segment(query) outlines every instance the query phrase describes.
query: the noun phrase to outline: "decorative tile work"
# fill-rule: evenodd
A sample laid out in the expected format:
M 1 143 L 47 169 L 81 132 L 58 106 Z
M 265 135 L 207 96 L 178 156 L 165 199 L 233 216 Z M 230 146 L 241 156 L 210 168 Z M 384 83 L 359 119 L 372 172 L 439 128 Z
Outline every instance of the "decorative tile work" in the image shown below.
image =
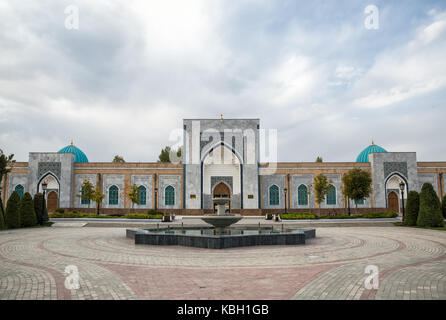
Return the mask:
M 213 190 L 214 186 L 219 183 L 223 181 L 224 182 L 230 186 L 232 192 L 233 188 L 233 177 L 225 176 L 211 176 L 211 190 Z
M 60 181 L 61 175 L 61 163 L 59 162 L 39 162 L 38 165 L 38 175 L 39 179 L 45 174 L 50 171 L 51 172 L 56 175 L 56 176 Z
M 407 178 L 408 177 L 408 173 L 407 162 L 384 162 L 384 178 L 386 178 L 393 172 L 397 172 L 401 174 L 405 177 Z

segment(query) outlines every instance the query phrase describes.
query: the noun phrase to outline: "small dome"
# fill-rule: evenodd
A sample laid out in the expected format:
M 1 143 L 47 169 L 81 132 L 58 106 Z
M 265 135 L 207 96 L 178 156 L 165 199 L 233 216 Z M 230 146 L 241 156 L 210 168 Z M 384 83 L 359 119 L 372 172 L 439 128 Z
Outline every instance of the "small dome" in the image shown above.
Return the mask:
M 75 155 L 75 162 L 78 163 L 87 163 L 88 161 L 88 159 L 84 152 L 80 150 L 80 149 L 73 145 L 72 141 L 71 144 L 65 147 L 58 151 L 58 153 L 71 153 Z
M 369 155 L 370 153 L 387 152 L 385 149 L 377 145 L 375 145 L 372 141 L 372 144 L 370 145 L 361 152 L 358 156 L 356 160 L 356 162 L 369 162 Z

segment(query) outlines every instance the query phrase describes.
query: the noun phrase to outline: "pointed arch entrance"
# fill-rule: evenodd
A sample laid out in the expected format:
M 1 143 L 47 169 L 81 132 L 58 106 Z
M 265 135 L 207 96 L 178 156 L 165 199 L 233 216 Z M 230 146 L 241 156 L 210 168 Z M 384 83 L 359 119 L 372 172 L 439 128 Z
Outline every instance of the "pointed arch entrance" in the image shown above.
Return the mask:
M 40 180 L 37 187 L 37 192 L 43 192 L 43 184 L 46 183 L 46 193 L 45 191 L 46 204 L 48 212 L 52 212 L 56 210 L 59 206 L 59 202 L 60 184 L 58 180 L 55 175 L 49 172 L 43 176 Z
M 230 188 L 226 183 L 222 182 L 218 183 L 218 185 L 217 183 L 213 189 L 212 196 L 213 199 L 228 199 L 227 203 L 225 206 L 225 212 L 230 212 L 231 208 L 231 202 L 230 200 L 231 196 L 231 192 Z M 214 213 L 217 211 L 217 207 L 218 203 L 214 202 L 213 207 Z
M 387 178 L 385 184 L 385 188 L 387 196 L 387 207 L 389 211 L 393 211 L 400 214 L 402 213 L 402 193 L 400 189 L 400 184 L 403 183 L 404 185 L 404 194 L 406 195 L 404 200 L 406 201 L 409 188 L 408 187 L 407 179 L 398 173 L 393 173 Z
M 226 145 L 222 143 L 217 145 L 213 148 L 203 157 L 202 164 L 201 191 L 202 189 L 202 209 L 212 209 L 216 207 L 212 199 L 213 199 L 215 187 L 222 181 L 226 182 L 226 185 L 229 191 L 229 196 L 231 199 L 230 207 L 233 209 L 239 209 L 243 208 L 243 194 L 242 190 L 243 178 L 243 167 L 241 161 L 237 153 Z M 217 190 L 220 190 L 224 193 L 216 193 L 219 194 L 228 194 L 228 192 L 223 186 L 219 186 Z

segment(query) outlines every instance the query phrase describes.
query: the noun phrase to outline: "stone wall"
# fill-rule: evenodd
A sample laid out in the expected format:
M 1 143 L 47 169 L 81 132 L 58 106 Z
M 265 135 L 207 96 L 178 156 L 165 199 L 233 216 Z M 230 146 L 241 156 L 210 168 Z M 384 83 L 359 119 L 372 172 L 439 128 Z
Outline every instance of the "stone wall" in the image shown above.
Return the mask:
M 38 185 L 44 177 L 50 174 L 55 177 L 59 184 L 59 207 L 70 207 L 72 202 L 73 193 L 74 165 L 74 154 L 68 153 L 29 153 L 28 172 L 28 191 L 33 195 L 37 192 Z
M 407 183 L 407 187 L 408 191 L 414 190 L 418 191 L 420 190 L 417 167 L 416 154 L 415 152 L 388 152 L 386 153 L 373 153 L 369 155 L 369 157 L 372 169 L 373 191 L 373 195 L 374 207 L 387 207 L 386 190 L 386 183 L 389 178 L 396 174 L 403 178 Z

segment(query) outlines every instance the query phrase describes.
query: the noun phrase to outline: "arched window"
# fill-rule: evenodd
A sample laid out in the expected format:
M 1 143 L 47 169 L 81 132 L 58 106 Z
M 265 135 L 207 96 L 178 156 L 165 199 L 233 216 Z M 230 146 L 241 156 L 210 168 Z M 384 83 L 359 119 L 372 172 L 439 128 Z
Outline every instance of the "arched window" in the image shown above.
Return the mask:
M 81 204 L 84 205 L 88 205 L 90 204 L 90 200 L 88 199 L 83 199 L 81 196 Z M 84 187 L 82 187 L 82 190 L 81 193 L 83 197 L 85 194 Z
M 117 205 L 118 203 L 118 198 L 119 190 L 117 186 L 114 185 L 109 188 L 109 205 Z
M 22 198 L 24 193 L 24 188 L 23 186 L 19 184 L 19 185 L 16 186 L 14 190 L 18 193 L 20 198 Z
M 146 188 L 142 185 L 138 187 L 139 193 L 139 200 L 138 205 L 146 205 Z
M 175 203 L 175 189 L 171 186 L 167 186 L 165 189 L 165 204 L 166 206 L 170 205 L 174 205 Z
M 308 205 L 308 191 L 307 186 L 306 186 L 302 184 L 298 188 L 298 205 Z
M 269 204 L 272 205 L 279 205 L 279 188 L 277 185 L 273 185 L 269 187 Z
M 329 189 L 327 195 L 327 202 L 326 200 L 327 205 L 336 205 L 336 190 L 335 186 L 331 185 L 330 184 Z

